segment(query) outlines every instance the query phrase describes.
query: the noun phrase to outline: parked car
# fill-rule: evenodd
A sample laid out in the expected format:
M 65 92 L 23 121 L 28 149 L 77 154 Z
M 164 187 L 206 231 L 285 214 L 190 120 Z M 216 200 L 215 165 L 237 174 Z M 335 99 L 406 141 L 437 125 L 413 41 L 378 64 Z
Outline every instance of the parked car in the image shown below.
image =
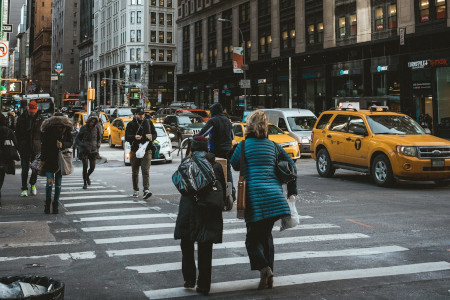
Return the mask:
M 159 162 L 172 163 L 172 148 L 171 139 L 174 137 L 173 134 L 168 134 L 164 127 L 161 123 L 154 124 L 157 134 L 157 138 L 154 142 L 160 145 L 159 157 L 152 157 L 152 162 Z M 121 138 L 124 143 L 124 165 L 130 165 L 130 157 L 131 147 L 130 143 L 125 141 L 124 137 Z
M 110 135 L 108 141 L 109 141 L 109 145 L 112 149 L 113 148 L 117 145 L 124 147 L 122 137 L 124 137 L 127 124 L 133 120 L 133 119 L 134 118 L 126 116 L 128 117 L 120 117 L 115 119 L 112 123 L 110 127 Z
M 210 118 L 210 116 L 208 112 L 202 109 L 186 109 L 182 108 L 184 109 L 177 109 L 175 113 L 178 114 L 186 114 L 193 113 L 198 115 L 202 117 L 205 121 L 206 123 Z
M 313 112 L 309 110 L 303 109 L 276 108 L 278 109 L 263 109 L 267 116 L 269 122 L 277 126 L 282 130 L 289 133 L 288 134 L 292 137 L 298 141 L 301 153 L 310 153 L 311 133 L 313 127 L 317 119 Z
M 204 120 L 201 116 L 195 114 L 189 113 L 190 114 L 172 115 L 167 116 L 163 123 L 168 133 L 172 133 L 174 136 L 174 138 L 177 142 L 179 146 L 182 140 L 186 138 L 191 137 L 196 134 L 200 132 L 200 131 L 206 124 Z
M 107 141 L 110 135 L 110 122 L 108 117 L 104 112 L 100 112 L 99 117 L 99 119 L 103 127 L 103 136 L 102 141 Z M 73 124 L 74 126 L 77 122 L 81 126 L 85 125 L 87 121 L 88 117 L 87 112 L 76 112 L 73 117 Z
M 297 141 L 284 132 L 279 128 L 273 124 L 269 123 L 268 128 L 268 138 L 274 142 L 278 144 L 290 155 L 291 159 L 295 161 L 301 157 L 301 153 Z M 232 142 L 233 146 L 233 150 L 241 141 L 245 140 L 246 122 L 239 122 L 237 123 L 233 123 L 233 128 L 234 138 Z
M 316 161 L 317 173 L 323 177 L 332 177 L 337 169 L 341 168 L 370 174 L 377 185 L 387 187 L 392 186 L 397 179 L 434 181 L 439 185 L 450 185 L 450 141 L 426 134 L 424 130 L 418 123 L 408 116 L 400 113 L 389 112 L 386 107 L 370 107 L 370 110 L 361 110 L 351 109 L 326 111 L 321 114 L 313 129 L 311 149 L 312 156 Z

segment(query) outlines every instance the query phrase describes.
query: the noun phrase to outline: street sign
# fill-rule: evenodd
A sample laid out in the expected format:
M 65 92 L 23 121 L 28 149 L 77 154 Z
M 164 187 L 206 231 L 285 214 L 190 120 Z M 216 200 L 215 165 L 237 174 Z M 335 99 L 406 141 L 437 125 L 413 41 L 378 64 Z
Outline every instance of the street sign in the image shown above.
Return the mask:
M 234 47 L 233 50 L 233 73 L 243 73 L 242 64 L 243 66 L 243 48 L 241 47 Z
M 59 76 L 61 77 L 65 76 L 65 73 L 60 73 Z
M 52 75 L 51 77 L 51 81 L 57 81 L 58 80 L 58 76 L 57 75 L 55 76 Z
M 12 24 L 3 24 L 3 32 L 6 33 L 11 33 L 13 32 L 13 28 Z
M 248 79 L 241 79 L 239 83 L 241 88 L 251 88 L 251 81 Z
M 55 72 L 60 73 L 63 71 L 63 64 L 61 63 L 56 63 L 54 68 Z
M 8 89 L 8 93 L 13 94 L 18 94 L 22 93 L 22 82 L 20 81 L 10 81 Z
M 123 88 L 134 88 L 137 86 L 135 85 L 123 85 Z
M 399 28 L 400 44 L 401 45 L 403 46 L 405 43 L 406 28 Z
M 8 62 L 9 62 L 8 58 L 9 46 L 9 41 L 0 41 L 0 67 L 8 67 Z

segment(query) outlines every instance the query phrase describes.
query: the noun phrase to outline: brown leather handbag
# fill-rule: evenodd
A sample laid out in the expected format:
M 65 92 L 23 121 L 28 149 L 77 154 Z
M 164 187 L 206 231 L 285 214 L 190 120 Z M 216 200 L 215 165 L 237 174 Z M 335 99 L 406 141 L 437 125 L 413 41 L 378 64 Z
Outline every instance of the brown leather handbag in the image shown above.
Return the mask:
M 246 140 L 242 141 L 241 149 L 240 164 L 240 172 L 238 184 L 237 210 L 237 218 L 242 219 L 243 219 L 245 215 L 246 203 L 246 192 L 247 188 L 245 179 L 244 179 L 245 157 L 245 141 Z

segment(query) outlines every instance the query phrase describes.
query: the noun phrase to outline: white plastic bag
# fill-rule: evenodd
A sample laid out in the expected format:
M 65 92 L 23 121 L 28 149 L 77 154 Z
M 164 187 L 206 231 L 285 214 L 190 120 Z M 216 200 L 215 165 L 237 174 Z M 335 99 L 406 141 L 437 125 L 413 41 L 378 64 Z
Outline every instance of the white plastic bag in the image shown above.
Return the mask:
M 147 141 L 147 142 L 143 144 L 139 144 L 139 147 L 137 151 L 136 152 L 136 158 L 143 158 L 146 152 L 147 147 L 149 143 L 149 141 Z
M 281 222 L 280 231 L 291 228 L 295 227 L 300 224 L 299 215 L 297 211 L 296 206 L 295 204 L 297 200 L 297 196 L 291 195 L 287 200 L 291 213 L 292 214 L 281 219 Z

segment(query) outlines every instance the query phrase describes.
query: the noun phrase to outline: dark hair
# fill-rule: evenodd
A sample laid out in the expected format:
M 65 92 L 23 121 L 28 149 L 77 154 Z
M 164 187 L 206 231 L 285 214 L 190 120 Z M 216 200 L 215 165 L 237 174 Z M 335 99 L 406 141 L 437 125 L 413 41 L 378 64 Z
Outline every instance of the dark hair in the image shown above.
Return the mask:
M 8 122 L 6 121 L 8 121 L 7 118 L 3 115 L 4 114 L 0 112 L 0 126 L 7 126 Z

